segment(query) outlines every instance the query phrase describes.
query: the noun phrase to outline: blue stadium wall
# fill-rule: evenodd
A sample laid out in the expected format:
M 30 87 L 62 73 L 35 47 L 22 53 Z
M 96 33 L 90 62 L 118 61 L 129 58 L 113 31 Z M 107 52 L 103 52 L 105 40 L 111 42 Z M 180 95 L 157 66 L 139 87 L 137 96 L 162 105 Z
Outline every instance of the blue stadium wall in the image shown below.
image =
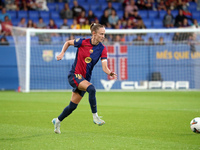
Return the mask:
M 151 80 L 151 76 L 153 72 L 160 72 L 162 77 L 163 81 L 189 81 L 191 89 L 200 88 L 195 83 L 196 78 L 199 78 L 195 75 L 195 71 L 199 68 L 200 57 L 200 53 L 194 54 L 190 53 L 190 45 L 178 45 L 170 44 L 172 45 L 156 46 L 140 46 L 132 45 L 128 46 L 128 51 L 127 56 L 128 62 L 127 66 L 128 74 L 128 81 L 136 81 L 139 83 L 142 81 L 147 81 Z M 62 47 L 54 45 L 52 50 L 52 46 L 48 45 L 42 45 L 39 47 L 32 47 L 31 58 L 31 89 L 71 89 L 71 87 L 68 83 L 67 79 L 67 75 L 72 63 L 73 63 L 73 58 L 68 60 L 56 61 L 55 54 L 59 52 Z M 15 48 L 12 46 L 0 46 L 0 89 L 10 90 L 11 89 L 17 89 L 18 85 L 18 77 L 16 59 Z M 93 71 L 93 75 L 91 81 L 96 87 L 98 89 L 105 89 L 101 83 L 101 79 L 107 80 L 107 76 L 105 74 L 102 70 L 100 61 Z M 111 89 L 121 89 L 121 81 L 116 81 L 113 85 Z M 45 60 L 44 55 L 45 50 L 51 51 L 50 60 Z M 71 46 L 67 52 L 73 54 L 77 50 Z M 37 76 L 36 72 L 40 72 L 40 76 Z M 55 72 L 58 72 L 59 76 L 55 75 Z M 200 49 L 199 45 L 196 49 Z

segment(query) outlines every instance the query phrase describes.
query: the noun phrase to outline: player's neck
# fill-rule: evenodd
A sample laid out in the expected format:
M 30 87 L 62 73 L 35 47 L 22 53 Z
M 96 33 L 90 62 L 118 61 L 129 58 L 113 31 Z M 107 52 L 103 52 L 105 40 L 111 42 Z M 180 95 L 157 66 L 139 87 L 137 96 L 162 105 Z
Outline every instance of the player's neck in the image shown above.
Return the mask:
M 98 45 L 99 43 L 99 41 L 95 40 L 92 38 L 91 40 L 91 44 L 94 45 Z

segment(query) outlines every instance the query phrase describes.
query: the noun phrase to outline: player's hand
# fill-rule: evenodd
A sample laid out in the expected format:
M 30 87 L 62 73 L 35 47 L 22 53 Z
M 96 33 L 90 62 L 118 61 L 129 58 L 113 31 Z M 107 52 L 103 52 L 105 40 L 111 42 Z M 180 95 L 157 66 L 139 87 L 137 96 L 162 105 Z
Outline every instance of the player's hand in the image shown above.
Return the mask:
M 57 59 L 58 61 L 62 59 L 64 55 L 64 53 L 60 53 L 57 57 Z
M 117 79 L 117 74 L 116 73 L 111 71 L 109 75 L 115 79 Z

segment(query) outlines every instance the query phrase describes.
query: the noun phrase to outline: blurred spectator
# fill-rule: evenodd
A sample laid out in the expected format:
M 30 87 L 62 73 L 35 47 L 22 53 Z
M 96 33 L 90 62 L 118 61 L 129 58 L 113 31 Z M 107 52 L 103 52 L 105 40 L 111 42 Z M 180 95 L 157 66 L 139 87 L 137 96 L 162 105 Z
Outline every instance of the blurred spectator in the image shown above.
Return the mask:
M 196 46 L 195 48 L 196 43 L 195 36 L 191 35 L 190 37 L 189 35 L 188 42 L 187 44 L 191 47 L 190 48 L 191 53 L 195 53 L 196 51 Z
M 97 19 L 96 18 L 94 23 L 99 24 L 99 20 Z
M 8 25 L 12 26 L 12 23 L 8 16 L 5 16 L 4 21 L 5 22 L 2 22 L 1 26 L 2 24 L 2 31 L 5 36 L 11 36 L 11 29 L 7 27 Z
M 127 20 L 125 21 L 129 20 L 129 13 L 126 11 L 125 11 L 122 18 L 124 19 L 122 20 Z
M 153 10 L 153 5 L 152 0 L 147 0 L 145 4 L 145 9 L 148 10 Z
M 26 23 L 26 19 L 25 18 L 21 18 L 20 22 L 18 23 L 18 27 L 27 27 Z
M 117 23 L 119 19 L 119 17 L 117 15 L 115 9 L 114 11 L 113 9 L 111 14 L 108 18 L 109 25 L 110 23 L 113 28 Z
M 136 26 L 137 29 L 146 29 L 146 27 L 142 19 L 138 19 Z
M 35 28 L 36 27 L 35 23 L 32 23 L 34 22 L 30 19 L 29 19 L 27 24 L 27 28 Z
M 147 43 L 147 45 L 154 45 L 154 41 L 152 37 L 149 37 Z
M 187 18 L 184 18 L 183 23 L 181 27 L 189 27 L 190 26 L 188 22 Z
M 112 29 L 112 26 L 108 23 L 106 27 L 106 29 Z
M 108 10 L 105 10 L 103 15 L 102 15 L 100 20 L 100 24 L 104 25 L 106 28 L 108 25 L 108 19 L 109 15 L 108 14 Z
M 112 12 L 112 10 L 113 10 L 117 11 L 113 8 L 115 7 L 112 7 L 112 2 L 108 2 L 108 6 L 106 7 L 104 11 L 107 10 L 108 12 L 109 17 L 110 16 Z
M 80 15 L 80 16 L 77 17 L 77 23 L 81 25 L 85 24 L 85 22 L 87 18 L 86 19 L 86 15 L 85 11 L 82 11 Z
M 9 16 L 8 17 L 11 21 L 11 15 L 10 17 L 9 13 L 6 12 L 6 8 L 4 8 L 6 7 L 2 8 L 0 16 L 0 19 L 3 23 L 5 16 Z
M 134 45 L 144 45 L 145 44 L 144 40 L 140 34 L 136 35 L 138 36 L 133 40 Z
M 9 45 L 9 43 L 5 37 L 4 36 L 0 38 L 0 45 Z
M 164 1 L 165 0 L 160 0 L 160 1 L 157 5 L 157 9 L 158 11 L 163 10 L 167 11 L 165 10 L 167 9 Z
M 119 36 L 121 35 L 116 35 L 114 41 L 114 43 L 118 43 L 125 42 L 125 36 L 123 35 Z
M 133 29 L 135 26 L 134 27 L 133 22 L 130 18 L 127 22 L 126 27 L 125 25 L 125 29 Z
M 80 24 L 78 24 L 76 19 L 73 19 L 73 24 L 71 25 L 71 29 L 80 29 L 80 27 L 81 29 Z
M 124 27 L 121 20 L 118 20 L 117 24 L 115 25 L 115 29 L 123 29 Z
M 27 10 L 37 10 L 37 5 L 35 0 L 26 0 L 26 4 Z
M 48 29 L 57 29 L 57 25 L 56 25 L 54 20 L 52 18 L 51 20 L 50 18 L 49 23 L 47 26 Z M 59 34 L 57 33 L 51 33 L 51 36 L 59 36 Z
M 177 5 L 177 0 L 166 0 L 165 3 L 165 4 L 167 8 L 167 9 L 174 10 L 176 9 Z
M 136 5 L 137 6 L 139 10 L 144 10 L 145 8 L 145 0 L 137 0 Z
M 173 40 L 174 43 L 181 42 L 179 41 L 184 41 L 188 40 L 189 36 L 192 36 L 188 33 L 175 33 L 172 40 Z
M 89 24 L 91 24 L 95 22 L 95 18 L 96 20 L 97 18 L 93 12 L 92 10 L 89 10 L 87 18 L 89 20 Z
M 164 40 L 164 39 L 165 38 L 161 37 L 160 36 L 159 41 L 157 44 L 158 45 L 165 45 Z
M 70 27 L 67 22 L 67 19 L 63 19 L 63 23 L 60 28 L 63 29 L 70 29 Z
M 78 17 L 82 11 L 86 11 L 85 10 L 82 6 L 79 5 L 77 0 L 74 0 L 73 3 L 74 6 L 72 8 L 73 13 L 73 17 Z
M 181 27 L 183 23 L 183 21 L 186 17 L 187 16 L 183 15 L 183 11 L 181 10 L 179 10 L 179 12 L 175 19 L 175 26 L 177 27 Z
M 69 7 L 68 3 L 66 3 L 65 2 L 64 7 L 60 12 L 60 17 L 63 19 L 69 19 L 73 18 L 73 13 L 71 9 Z
M 26 0 L 15 0 L 17 6 L 19 10 L 25 10 L 26 12 L 27 9 Z
M 197 6 L 197 10 L 200 11 L 200 0 L 196 0 Z
M 199 28 L 200 27 L 200 23 L 197 23 L 199 22 L 195 19 L 194 18 L 192 25 L 190 25 L 196 28 Z
M 73 34 L 70 35 L 70 36 L 65 39 L 65 41 L 72 40 L 76 39 L 75 38 Z
M 4 4 L 3 0 L 1 0 L 0 3 L 0 10 L 5 7 L 5 2 Z
M 134 0 L 130 0 L 130 4 L 125 7 L 125 12 L 128 12 L 130 16 L 131 15 L 134 15 L 134 10 L 138 10 L 138 8 L 135 4 L 135 1 Z
M 108 38 L 105 37 L 103 41 L 103 44 L 107 46 L 107 45 L 111 45 L 111 43 L 108 39 Z
M 42 17 L 40 17 L 39 20 L 40 21 L 36 24 L 37 28 L 46 28 L 46 24 L 44 22 Z
M 39 44 L 43 45 L 47 45 L 51 44 L 51 34 L 49 33 L 40 33 L 39 35 L 38 33 L 39 43 Z
M 0 19 L 0 35 L 2 35 L 2 24 L 1 26 L 2 21 Z
M 49 11 L 49 9 L 48 9 L 46 0 L 36 0 L 36 2 L 37 10 L 42 11 Z
M 82 24 L 81 29 L 90 29 L 90 24 L 88 18 L 83 25 Z
M 13 11 L 20 10 L 18 8 L 15 0 L 6 0 L 4 1 L 5 3 L 6 10 L 15 10 Z
M 129 0 L 123 0 L 122 7 L 123 5 L 123 10 L 125 10 L 126 5 L 130 4 L 129 3 Z
M 171 15 L 171 11 L 169 8 L 167 11 L 167 14 L 165 15 L 163 19 L 163 23 L 164 27 L 168 28 L 173 27 L 174 27 L 174 18 L 172 14 Z
M 57 25 L 56 25 L 54 20 L 52 18 L 51 20 L 50 18 L 49 23 L 47 26 L 48 29 L 57 29 Z
M 137 25 L 138 20 L 141 20 L 142 19 L 140 15 L 138 14 L 138 10 L 134 10 L 134 11 L 133 15 L 130 15 L 130 19 L 132 19 L 135 25 L 136 23 Z

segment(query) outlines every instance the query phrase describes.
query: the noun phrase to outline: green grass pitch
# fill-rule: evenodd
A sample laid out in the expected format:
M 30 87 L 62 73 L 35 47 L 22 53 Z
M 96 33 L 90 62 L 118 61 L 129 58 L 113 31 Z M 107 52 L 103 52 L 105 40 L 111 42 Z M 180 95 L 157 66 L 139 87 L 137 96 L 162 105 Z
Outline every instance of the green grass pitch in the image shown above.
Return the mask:
M 5 92 L 0 92 L 0 150 L 23 150 L 48 150 L 52 149 L 63 150 L 97 150 L 150 150 L 183 150 L 187 149 L 192 150 L 200 149 L 200 134 L 193 133 L 190 129 L 190 121 L 196 117 L 200 117 L 200 92 L 196 91 L 182 92 L 110 92 L 97 92 L 98 113 L 105 120 L 106 124 L 102 126 L 95 125 L 92 120 L 92 116 L 88 100 L 88 94 L 83 98 L 78 107 L 72 114 L 61 123 L 61 134 L 55 134 L 51 120 L 59 115 L 65 106 L 69 103 L 71 96 L 71 92 L 42 92 L 20 93 L 7 91 Z

